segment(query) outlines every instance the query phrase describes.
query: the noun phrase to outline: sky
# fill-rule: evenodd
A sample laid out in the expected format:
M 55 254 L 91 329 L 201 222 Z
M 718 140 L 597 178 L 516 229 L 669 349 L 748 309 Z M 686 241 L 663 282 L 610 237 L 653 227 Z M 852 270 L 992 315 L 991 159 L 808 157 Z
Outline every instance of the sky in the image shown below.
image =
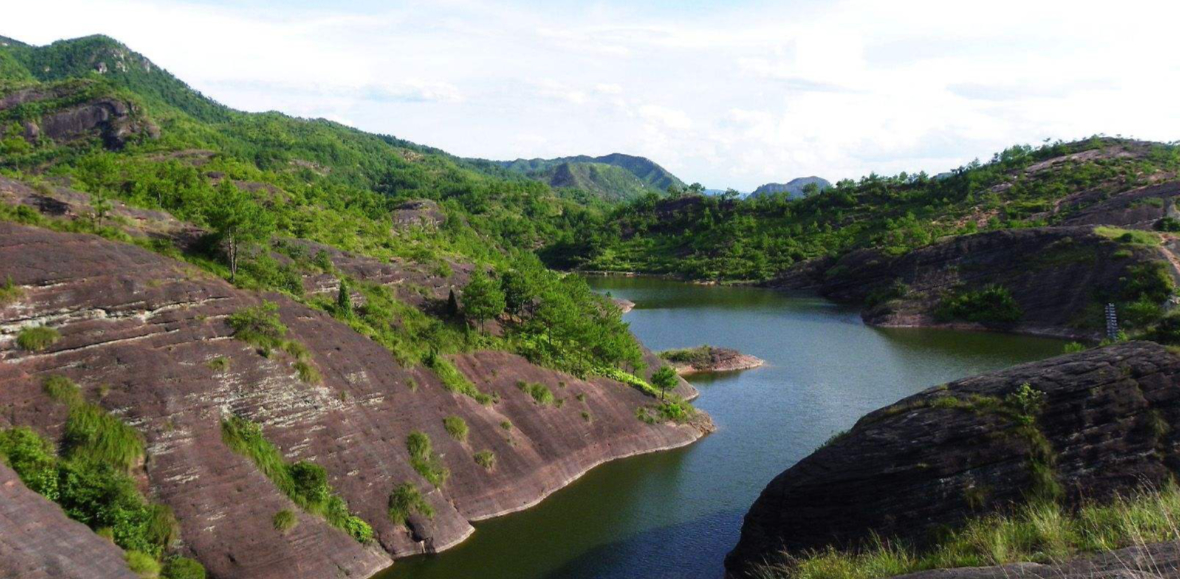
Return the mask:
M 1071 140 L 1101 133 L 1164 141 L 1180 140 L 1180 51 L 1172 45 L 1180 18 L 1180 1 L 1007 0 L 647 1 L 576 2 L 571 0 L 501 2 L 364 0 L 355 2 L 303 0 L 1 0 L 0 34 L 35 44 L 97 33 L 113 36 L 219 102 L 247 111 L 277 110 L 302 117 L 322 117 L 440 148 L 459 156 L 508 159 L 619 152 L 649 157 L 688 182 L 749 191 L 761 184 L 816 174 L 831 180 L 905 171 L 939 173 L 1018 143 L 1038 144 L 1046 138 Z

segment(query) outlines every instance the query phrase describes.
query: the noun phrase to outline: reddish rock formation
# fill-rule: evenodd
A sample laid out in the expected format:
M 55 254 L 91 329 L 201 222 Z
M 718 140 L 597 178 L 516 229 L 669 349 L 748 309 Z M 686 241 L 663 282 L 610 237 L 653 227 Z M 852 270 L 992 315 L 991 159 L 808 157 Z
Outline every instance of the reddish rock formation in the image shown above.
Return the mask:
M 771 481 L 746 516 L 738 546 L 727 556 L 726 567 L 735 577 L 786 549 L 795 553 L 857 543 L 875 534 L 885 538 L 897 537 L 923 544 L 935 529 L 1023 502 L 1038 483 L 1031 463 L 1041 445 L 1024 434 L 1011 414 L 987 409 L 985 397 L 1001 404 L 1025 382 L 1044 393 L 1046 405 L 1033 424 L 1049 445 L 1051 471 L 1068 507 L 1087 499 L 1101 500 L 1146 485 L 1167 483 L 1180 463 L 1180 433 L 1167 426 L 1180 423 L 1180 357 L 1153 343 L 1133 342 L 1023 365 L 930 389 L 862 417 L 850 432 L 815 452 Z
M 148 442 L 147 462 L 139 474 L 150 496 L 170 506 L 180 521 L 183 551 L 199 559 L 215 577 L 363 577 L 388 565 L 391 557 L 451 547 L 472 531 L 469 522 L 528 507 L 604 460 L 689 444 L 703 434 L 691 425 L 646 424 L 635 418 L 636 408 L 652 401 L 633 388 L 605 379 L 584 380 L 532 365 L 518 356 L 499 351 L 456 356 L 454 362 L 483 392 L 499 394 L 501 402 L 490 407 L 446 390 L 426 368 L 399 368 L 388 351 L 326 315 L 276 294 L 264 296 L 278 303 L 290 337 L 306 345 L 323 379 L 320 384 L 303 384 L 285 353 L 263 358 L 254 348 L 231 337 L 225 317 L 261 299 L 194 268 L 134 246 L 0 222 L 0 280 L 10 275 L 24 296 L 0 310 L 0 426 L 27 425 L 51 437 L 60 436 L 66 412 L 42 393 L 40 383 L 47 374 L 64 374 L 79 383 L 87 396 L 138 429 Z M 234 412 L 262 424 L 266 436 L 291 460 L 313 460 L 327 469 L 331 484 L 376 531 L 378 544 L 364 547 L 317 517 L 300 513 L 300 525 L 285 535 L 273 529 L 271 518 L 281 509 L 299 510 L 246 458 L 233 453 L 221 442 L 219 421 Z M 434 519 L 412 521 L 410 529 L 391 524 L 385 514 L 388 495 L 395 486 L 408 481 L 418 485 L 435 509 Z M 426 431 L 452 477 L 436 491 L 410 467 L 404 440 L 412 430 Z M 20 327 L 36 324 L 51 326 L 61 332 L 61 340 L 39 354 L 17 349 L 13 337 Z M 539 406 L 515 385 L 521 380 L 546 384 L 564 405 Z M 464 444 L 447 435 L 441 418 L 453 414 L 464 417 L 471 431 Z M 489 472 L 474 462 L 473 453 L 487 449 L 497 454 L 496 467 Z M 224 371 L 209 364 L 220 357 L 229 361 Z
M 116 579 L 137 579 L 137 575 L 129 570 L 123 558 L 123 551 L 109 541 L 99 537 L 83 524 L 70 520 L 56 504 L 25 487 L 15 473 L 0 461 L 0 576 L 9 578 L 32 579 L 86 579 L 97 577 Z

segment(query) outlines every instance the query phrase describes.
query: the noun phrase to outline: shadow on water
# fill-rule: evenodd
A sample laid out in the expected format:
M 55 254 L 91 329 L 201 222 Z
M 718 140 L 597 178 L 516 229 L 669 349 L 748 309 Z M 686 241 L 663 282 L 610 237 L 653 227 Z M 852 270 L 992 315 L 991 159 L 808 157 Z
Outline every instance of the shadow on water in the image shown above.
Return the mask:
M 712 514 L 694 521 L 655 529 L 624 540 L 602 545 L 570 561 L 555 571 L 546 575 L 543 579 L 631 579 L 636 577 L 636 567 L 644 569 L 642 575 L 645 579 L 720 579 L 724 573 L 722 561 L 733 545 L 712 540 L 701 540 L 739 527 L 744 513 L 741 509 Z M 675 566 L 667 565 L 668 561 L 676 561 Z

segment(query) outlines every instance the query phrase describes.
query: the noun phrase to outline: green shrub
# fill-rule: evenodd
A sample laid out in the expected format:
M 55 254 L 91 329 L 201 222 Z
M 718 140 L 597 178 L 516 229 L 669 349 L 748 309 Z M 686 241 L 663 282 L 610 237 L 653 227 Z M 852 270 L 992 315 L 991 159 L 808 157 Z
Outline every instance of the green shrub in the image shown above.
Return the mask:
M 1147 335 L 1148 338 L 1157 342 L 1170 345 L 1180 345 L 1180 315 L 1171 315 L 1162 319 Z
M 1124 302 L 1134 302 L 1145 300 L 1157 304 L 1161 304 L 1172 296 L 1176 285 L 1168 271 L 1168 265 L 1161 261 L 1152 261 L 1128 266 L 1119 281 L 1120 285 L 1119 296 Z
M 474 458 L 475 462 L 487 470 L 492 470 L 495 468 L 496 460 L 496 456 L 492 450 L 484 450 L 475 453 Z
M 283 533 L 295 528 L 298 524 L 298 519 L 294 512 L 285 509 L 277 512 L 274 516 L 272 522 L 275 529 Z
M 11 276 L 7 276 L 4 284 L 0 286 L 0 307 L 10 304 L 20 299 L 24 294 L 23 290 L 18 286 L 14 284 Z
M 157 560 L 151 555 L 137 551 L 127 551 L 125 554 L 125 559 L 130 570 L 145 579 L 154 579 L 158 577 L 161 569 Z
M 506 420 L 505 420 L 500 423 L 500 426 L 503 430 L 510 431 L 513 429 L 513 425 L 510 421 Z
M 581 411 L 581 416 L 585 422 L 592 422 L 592 415 L 587 411 Z
M 413 483 L 405 482 L 397 487 L 391 492 L 388 502 L 388 514 L 390 521 L 397 525 L 405 525 L 409 516 L 416 513 L 429 518 L 434 516 L 433 507 L 424 498 L 417 487 Z
M 445 430 L 456 440 L 460 442 L 466 442 L 469 430 L 467 425 L 463 418 L 453 415 L 443 419 Z
M 1087 348 L 1084 344 L 1077 342 L 1070 342 L 1064 345 L 1064 353 L 1068 354 L 1073 353 L 1083 352 L 1087 350 Z
M 413 431 L 407 438 L 406 444 L 411 460 L 411 464 L 418 473 L 435 487 L 441 487 L 446 481 L 450 473 L 442 464 L 438 456 L 433 453 L 432 446 L 429 436 L 420 431 Z
M 518 381 L 516 385 L 520 389 L 529 395 L 533 399 L 536 404 L 543 405 L 553 404 L 555 399 L 551 390 L 543 384 L 531 382 Z
M 955 293 L 944 298 L 935 310 L 936 317 L 943 321 L 960 320 L 981 323 L 1010 323 L 1019 321 L 1023 314 L 1021 309 L 1007 289 L 1001 286 L 988 286 L 982 289 Z
M 54 329 L 42 326 L 28 326 L 21 329 L 17 336 L 16 342 L 19 347 L 27 351 L 36 352 L 43 351 L 55 343 L 60 339 L 60 335 L 58 331 Z
M 163 568 L 161 575 L 162 579 L 206 579 L 206 572 L 203 566 L 197 561 L 193 559 L 184 557 L 177 556 L 168 559 Z
M 229 316 L 228 323 L 233 330 L 234 337 L 256 346 L 265 350 L 281 347 L 283 339 L 287 332 L 287 328 L 280 320 L 277 304 L 265 300 L 262 304 L 241 310 Z

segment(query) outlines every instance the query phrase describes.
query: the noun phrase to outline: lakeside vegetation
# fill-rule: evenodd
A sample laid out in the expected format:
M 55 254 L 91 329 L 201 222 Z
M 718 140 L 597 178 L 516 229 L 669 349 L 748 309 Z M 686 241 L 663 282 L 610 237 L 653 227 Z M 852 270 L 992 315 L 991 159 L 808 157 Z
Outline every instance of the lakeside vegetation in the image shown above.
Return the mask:
M 1146 490 L 1115 498 L 1109 502 L 1088 504 L 1073 512 L 1050 501 L 1036 501 L 1009 512 L 970 520 L 928 549 L 919 549 L 905 543 L 876 538 L 860 549 L 847 550 L 829 549 L 801 555 L 784 555 L 783 562 L 765 566 L 754 574 L 759 579 L 875 579 L 926 570 L 997 565 L 1019 562 L 1060 563 L 1080 556 L 1159 542 L 1180 540 L 1180 488 L 1173 484 L 1157 490 Z M 1126 570 L 1152 573 L 1153 569 L 1142 569 L 1131 566 Z

